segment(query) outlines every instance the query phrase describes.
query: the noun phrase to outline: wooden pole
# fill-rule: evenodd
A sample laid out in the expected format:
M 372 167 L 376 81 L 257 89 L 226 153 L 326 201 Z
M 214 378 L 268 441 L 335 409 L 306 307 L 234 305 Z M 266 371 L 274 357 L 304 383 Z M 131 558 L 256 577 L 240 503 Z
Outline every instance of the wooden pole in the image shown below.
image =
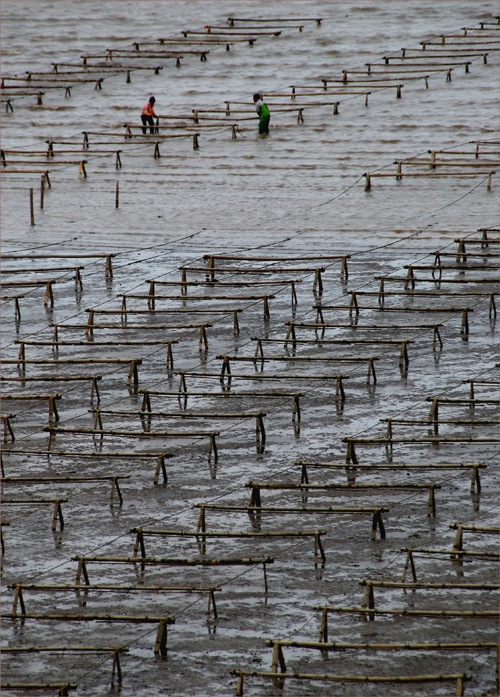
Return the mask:
M 30 188 L 30 220 L 31 226 L 35 226 L 34 205 L 34 192 L 33 188 Z

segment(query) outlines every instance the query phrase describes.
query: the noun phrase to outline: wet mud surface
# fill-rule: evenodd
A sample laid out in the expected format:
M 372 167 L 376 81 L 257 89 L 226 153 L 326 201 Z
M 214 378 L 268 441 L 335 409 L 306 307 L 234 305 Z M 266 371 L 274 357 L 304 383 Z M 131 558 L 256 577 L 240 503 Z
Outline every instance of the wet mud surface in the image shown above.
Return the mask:
M 498 160 L 497 115 L 489 90 L 499 57 L 492 53 L 489 62 L 433 90 L 413 86 L 403 100 L 375 95 L 369 116 L 363 103 L 341 104 L 342 119 L 332 124 L 331 108 L 306 111 L 305 125 L 276 112 L 270 138 L 258 139 L 254 122 L 241 121 L 239 135 L 202 132 L 200 153 L 173 139 L 156 160 L 150 142 L 122 140 L 124 168 L 116 172 L 113 158 L 91 159 L 85 182 L 72 170 L 55 172 L 44 210 L 36 209 L 36 226 L 29 225 L 26 193 L 40 181 L 25 173 L 2 184 L 2 413 L 5 417 L 2 453 L 2 695 L 33 695 L 10 684 L 77 683 L 77 695 L 233 695 L 238 687 L 232 670 L 308 675 L 310 679 L 244 677 L 244 695 L 455 695 L 457 676 L 466 676 L 466 694 L 497 694 L 495 645 L 498 641 L 498 338 L 498 178 L 466 177 L 375 179 L 367 192 L 362 175 L 433 147 L 468 152 L 460 158 L 474 159 L 474 144 L 480 142 L 482 162 Z M 327 53 L 334 19 L 333 3 L 310 3 L 327 14 L 320 32 L 294 36 L 298 56 L 281 46 L 276 49 L 274 85 L 313 80 L 318 60 L 322 71 L 333 61 L 338 71 L 398 47 L 406 34 L 414 44 L 432 32 L 487 20 L 490 3 L 482 3 L 477 18 L 463 2 L 439 24 L 432 4 L 409 3 L 418 23 L 410 32 L 401 3 L 370 19 L 363 3 L 344 2 L 341 8 L 360 22 L 346 25 L 338 56 Z M 168 75 L 179 109 L 237 98 L 248 86 L 248 55 L 240 49 L 228 66 L 217 53 L 204 65 Z M 6 147 L 33 148 L 54 132 L 48 107 L 34 112 L 18 104 L 19 124 L 5 124 Z M 76 111 L 72 129 L 64 117 L 58 125 L 77 143 L 76 131 L 103 128 L 82 88 L 68 105 Z M 91 96 L 127 113 L 138 87 L 110 81 L 107 94 Z M 156 40 L 153 3 L 144 2 L 143 36 Z M 121 24 L 106 14 L 106 27 L 92 39 L 101 49 Z M 44 61 L 81 49 L 73 36 L 68 49 L 59 38 Z M 271 82 L 272 72 L 257 41 L 254 65 Z M 180 3 L 178 22 L 201 24 L 194 8 Z M 207 22 L 224 21 L 230 10 L 215 3 Z M 355 676 L 395 678 L 386 682 L 354 682 Z M 61 26 L 70 25 L 73 11 L 63 3 Z M 21 292 L 12 282 L 46 280 Z M 405 287 L 409 265 L 415 266 L 415 287 Z M 434 676 L 429 683 L 402 681 L 405 676 Z M 300 16 L 300 4 L 285 2 L 289 16 Z M 372 27 L 372 45 L 362 45 L 363 28 Z M 53 11 L 44 3 L 44 27 L 49 26 Z M 45 295 L 47 279 L 54 279 L 53 300 Z M 458 256 L 458 238 L 464 238 L 467 257 Z M 394 614 L 354 612 L 368 606 Z M 120 207 L 114 208 L 115 183 L 120 184 Z M 75 282 L 75 266 L 83 265 L 81 286 Z M 121 27 L 133 34 L 132 15 Z M 221 65 L 228 74 L 220 95 Z M 268 643 L 282 641 L 280 656 Z M 330 607 L 326 633 L 322 608 Z M 16 25 L 11 3 L 8 30 Z M 23 62 L 9 53 L 7 66 Z

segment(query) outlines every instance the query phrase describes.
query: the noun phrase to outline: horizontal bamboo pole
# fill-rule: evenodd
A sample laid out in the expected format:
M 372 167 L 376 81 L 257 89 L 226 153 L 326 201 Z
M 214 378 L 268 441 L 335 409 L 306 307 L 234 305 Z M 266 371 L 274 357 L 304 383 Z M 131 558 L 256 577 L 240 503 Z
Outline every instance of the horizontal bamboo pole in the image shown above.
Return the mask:
M 23 274 L 40 273 L 44 273 L 64 271 L 75 271 L 85 269 L 85 266 L 67 266 L 63 267 L 42 268 L 18 269 L 2 269 L 2 274 L 6 275 L 13 274 Z
M 255 538 L 259 539 L 268 538 L 295 537 L 315 537 L 327 534 L 327 530 L 301 531 L 282 531 L 260 532 L 239 532 L 213 531 L 209 532 L 203 531 L 187 531 L 141 528 L 131 528 L 129 532 L 149 536 L 180 537 L 207 538 L 214 538 L 221 539 L 225 538 L 238 539 Z
M 264 343 L 277 343 L 281 344 L 285 343 L 304 344 L 346 345 L 355 344 L 366 344 L 395 345 L 400 346 L 402 342 L 410 344 L 414 343 L 414 340 L 388 339 L 383 338 L 365 339 L 296 339 L 275 339 L 259 337 L 252 337 L 251 341 L 258 341 Z M 299 326 L 301 325 L 294 324 L 294 326 Z M 322 324 L 317 326 L 323 326 Z
M 86 131 L 86 135 L 91 135 L 107 137 L 117 137 L 125 140 L 134 137 L 135 139 L 134 146 L 137 142 L 146 143 L 152 143 L 151 134 L 147 134 L 142 140 L 137 140 L 142 134 L 142 126 L 137 126 L 133 124 L 124 124 L 129 129 L 137 129 L 139 135 L 135 136 L 131 133 L 125 133 L 98 132 Z M 175 138 L 192 138 L 193 133 L 168 134 L 154 133 L 154 141 L 160 141 Z M 99 141 L 100 144 L 114 145 L 114 141 Z M 124 141 L 121 145 L 127 145 Z M 178 127 L 188 128 L 184 126 L 180 126 Z M 199 131 L 200 125 L 197 126 Z M 1 173 L 5 170 L 0 170 Z M 94 143 L 95 145 L 99 143 Z
M 218 586 L 190 586 L 192 585 L 180 586 L 150 585 L 137 585 L 99 584 L 66 584 L 62 585 L 54 584 L 32 584 L 20 583 L 9 586 L 9 589 L 15 589 L 19 588 L 23 591 L 59 591 L 63 592 L 70 591 L 78 591 L 129 592 L 173 592 L 192 593 L 196 592 L 203 593 L 211 591 L 222 591 L 222 588 Z M 0 652 L 6 650 L 2 648 Z
M 427 46 L 439 46 L 443 45 L 450 46 L 450 45 L 459 46 L 476 49 L 486 48 L 489 50 L 490 45 L 496 46 L 498 43 L 498 39 L 488 39 L 481 37 L 471 37 L 472 40 L 468 40 L 468 37 L 460 37 L 463 41 L 448 41 L 443 39 L 448 38 L 443 36 L 440 41 L 428 40 L 419 42 L 425 50 Z
M 427 419 L 389 419 L 385 418 L 379 420 L 382 422 L 388 424 L 391 429 L 394 424 L 419 426 L 426 425 L 433 425 L 437 427 L 443 424 L 466 425 L 489 425 L 498 423 L 498 419 L 446 419 L 438 418 L 436 415 L 428 417 Z
M 467 243 L 467 245 L 471 245 L 471 244 L 484 246 L 495 245 L 500 244 L 500 239 L 494 239 L 487 237 L 489 238 L 460 238 L 454 239 L 454 243 Z
M 177 300 L 185 302 L 199 301 L 208 302 L 215 300 L 248 301 L 270 299 L 277 297 L 273 294 L 261 295 L 244 295 L 240 296 L 234 295 L 208 295 L 200 296 L 183 294 L 185 295 L 166 295 L 150 294 L 146 295 L 132 294 L 128 294 L 120 296 L 127 299 L 134 299 Z M 128 307 L 124 314 L 135 312 L 144 312 L 140 310 L 129 310 Z M 147 312 L 162 312 L 162 310 L 150 310 Z
M 128 323 L 124 324 L 94 324 L 90 325 L 93 330 L 100 329 L 112 329 L 125 330 L 129 329 L 134 330 L 147 330 L 148 332 L 152 330 L 179 329 L 200 329 L 200 324 L 188 324 L 166 325 L 151 324 L 147 325 L 133 325 Z M 59 329 L 86 329 L 89 325 L 87 324 L 69 324 L 59 323 L 53 327 Z M 203 323 L 203 327 L 210 327 L 213 325 L 209 323 Z M 220 311 L 218 313 L 228 314 L 230 312 Z
M 393 164 L 409 166 L 420 166 L 433 168 L 440 167 L 470 167 L 474 168 L 487 166 L 498 167 L 500 166 L 500 161 L 482 160 L 480 162 L 472 161 L 471 162 L 465 161 L 459 162 L 461 161 L 439 161 L 435 159 L 424 160 L 422 159 L 416 159 L 412 160 L 397 160 Z M 398 175 L 404 173 L 398 170 Z
M 30 83 L 28 91 L 22 93 L 28 95 L 37 94 L 38 90 L 57 89 L 67 89 L 71 86 L 67 84 L 66 80 L 65 84 L 57 85 L 35 84 L 35 85 Z M 27 90 L 26 80 L 22 78 L 11 78 L 17 80 L 23 80 L 25 84 L 21 85 L 4 85 L 3 90 L 5 94 L 5 90 Z M 20 96 L 17 91 L 15 96 Z
M 44 621 L 60 621 L 64 622 L 69 621 L 95 621 L 112 622 L 135 623 L 156 623 L 164 620 L 168 624 L 175 624 L 175 618 L 167 616 L 154 617 L 152 616 L 133 616 L 123 615 L 101 614 L 92 613 L 86 614 L 50 613 L 23 613 L 22 615 L 11 613 L 1 613 L 0 617 L 3 619 L 31 619 Z
M 417 675 L 402 675 L 386 676 L 364 675 L 366 674 L 355 675 L 300 673 L 282 673 L 259 671 L 232 670 L 229 674 L 237 676 L 268 678 L 274 680 L 294 679 L 303 680 L 320 680 L 335 682 L 393 683 L 417 683 L 440 682 L 453 682 L 471 680 L 471 676 L 467 674 Z M 236 695 L 242 695 L 243 691 L 238 691 Z M 457 695 L 464 695 L 462 689 Z
M 309 648 L 321 650 L 345 650 L 347 649 L 375 651 L 399 651 L 403 650 L 414 651 L 454 650 L 461 651 L 495 649 L 499 646 L 498 642 L 441 642 L 419 643 L 414 642 L 378 643 L 336 642 L 318 642 L 287 640 L 279 640 L 271 639 L 264 642 L 266 646 L 275 646 L 295 648 Z
M 90 340 L 60 341 L 56 339 L 49 341 L 28 340 L 16 341 L 16 343 L 22 343 L 28 346 L 51 346 L 57 348 L 61 346 L 84 346 L 88 347 L 109 346 L 137 346 L 160 345 L 169 345 L 178 344 L 180 340 L 171 340 L 161 339 L 153 340 L 149 339 L 137 340 L 121 340 L 117 337 L 114 341 L 100 341 Z
M 433 469 L 437 470 L 444 469 L 459 469 L 486 468 L 488 465 L 484 463 L 457 463 L 453 464 L 433 463 L 424 464 L 422 463 L 403 463 L 397 464 L 393 463 L 351 464 L 343 462 L 339 463 L 327 462 L 320 462 L 299 460 L 294 463 L 299 466 L 304 466 L 316 468 L 335 469 L 350 469 L 371 471 L 377 469 L 392 469 L 396 470 L 419 469 Z
M 365 177 L 375 178 L 374 177 L 380 178 L 389 177 L 404 178 L 413 177 L 411 178 L 420 177 L 432 178 L 449 177 L 472 177 L 485 176 L 496 173 L 495 171 L 487 170 L 486 171 L 466 172 L 427 172 L 423 173 L 407 172 L 396 172 L 392 173 L 380 172 L 374 172 L 366 173 Z
M 359 330 L 391 330 L 389 331 L 412 329 L 432 329 L 445 326 L 441 323 L 423 324 L 405 324 L 404 326 L 394 325 L 374 325 L 344 324 L 324 322 L 297 322 L 285 322 L 285 325 L 296 328 L 310 328 L 314 329 L 331 328 L 335 328 Z M 349 309 L 349 306 L 345 306 L 341 309 Z M 293 339 L 289 339 L 289 341 L 293 341 Z
M 321 255 L 287 256 L 254 256 L 242 255 L 220 254 L 206 254 L 202 256 L 206 260 L 229 260 L 255 262 L 282 262 L 286 261 L 295 262 L 300 262 L 318 260 L 333 260 L 342 261 L 345 259 L 350 259 L 352 255 Z
M 232 314 L 235 312 L 242 312 L 244 308 L 179 308 L 157 309 L 153 310 L 147 309 L 105 309 L 87 309 L 86 311 L 96 314 L 107 315 L 120 315 L 124 316 L 129 315 L 150 315 L 154 312 L 156 315 L 163 314 L 190 314 L 205 313 Z M 200 299 L 207 301 L 212 300 L 208 296 Z M 263 296 L 267 298 L 272 296 Z
M 303 279 L 297 278 L 292 279 L 287 279 L 260 281 L 247 281 L 233 282 L 214 280 L 175 281 L 162 281 L 154 279 L 147 279 L 144 283 L 153 283 L 159 286 L 164 286 L 209 287 L 239 287 L 266 286 L 277 285 L 279 286 L 296 283 L 301 283 Z M 150 295 L 144 295 L 145 299 Z M 130 297 L 127 293 L 126 297 Z
M 31 483 L 44 484 L 42 483 L 81 482 L 108 481 L 123 479 L 128 479 L 132 476 L 129 474 L 124 474 L 120 475 L 105 475 L 83 476 L 43 476 L 35 477 L 37 476 L 0 477 L 0 481 L 4 484 Z
M 391 308 L 376 306 L 362 306 L 358 309 L 369 310 L 377 310 L 385 312 L 402 312 L 425 313 L 431 313 L 435 312 L 440 313 L 460 313 L 465 311 L 470 312 L 474 312 L 474 308 L 468 307 L 427 307 L 423 308 L 415 307 L 405 307 Z M 355 309 L 355 306 L 347 305 L 342 306 L 328 305 L 314 305 L 315 309 L 323 311 L 323 310 L 346 309 Z
M 486 291 L 451 292 L 445 292 L 440 289 L 428 291 L 418 291 L 409 289 L 400 291 L 388 291 L 384 290 L 374 291 L 356 291 L 356 297 L 363 296 L 378 296 L 382 298 L 386 296 L 391 297 L 436 297 L 440 298 L 461 297 L 489 297 L 493 294 Z M 384 279 L 382 280 L 403 280 L 408 282 L 408 278 L 402 279 Z M 491 282 L 494 282 L 492 278 Z
M 500 583 L 473 583 L 461 582 L 457 583 L 451 582 L 404 582 L 382 581 L 371 579 L 363 579 L 359 581 L 360 586 L 392 589 L 417 590 L 457 590 L 480 591 L 495 591 L 500 590 Z
M 395 438 L 391 437 L 381 438 L 356 438 L 352 437 L 342 438 L 343 442 L 349 443 L 370 444 L 391 444 L 434 443 L 444 442 L 451 443 L 496 443 L 500 441 L 500 437 L 476 437 L 454 436 L 437 436 L 432 436 L 412 438 Z
M 317 361 L 324 362 L 354 362 L 354 363 L 379 360 L 379 356 L 296 356 L 298 355 L 291 356 L 287 355 L 281 356 L 265 356 L 261 355 L 247 356 L 239 356 L 233 355 L 231 356 L 219 355 L 215 357 L 221 360 L 225 359 L 236 362 L 277 362 L 281 361 L 306 362 L 313 362 Z
M 193 508 L 202 508 L 206 510 L 233 511 L 250 511 L 278 513 L 336 513 L 341 514 L 364 513 L 372 513 L 382 511 L 388 512 L 391 509 L 387 506 L 367 507 L 338 507 L 334 506 L 312 507 L 307 507 L 303 506 L 297 507 L 284 506 L 278 507 L 260 507 L 253 505 L 238 505 L 208 504 L 204 503 L 202 504 L 193 504 Z
M 59 433 L 87 434 L 98 435 L 110 435 L 134 438 L 142 438 L 146 437 L 151 438 L 155 437 L 160 438 L 186 438 L 207 436 L 211 437 L 219 435 L 219 431 L 138 431 L 124 430 L 102 429 L 78 428 L 66 428 L 62 427 L 48 426 L 44 430 L 49 431 L 54 434 Z
M 297 396 L 299 397 L 305 394 L 294 390 L 280 390 L 258 391 L 242 391 L 220 392 L 192 391 L 190 390 L 182 393 L 182 397 L 203 397 L 226 398 L 239 397 L 246 398 L 250 396 L 270 398 L 293 397 Z M 179 397 L 179 391 L 159 391 L 147 389 L 148 390 L 139 390 L 139 394 L 146 394 L 156 396 L 172 396 Z
M 465 531 L 468 531 L 476 533 L 484 533 L 489 534 L 496 535 L 500 533 L 500 527 L 490 526 L 485 526 L 465 525 L 453 523 L 449 525 L 450 528 L 455 529 L 460 528 Z
M 342 380 L 347 379 L 351 376 L 345 375 L 286 375 L 282 374 L 278 375 L 270 375 L 261 373 L 247 374 L 239 374 L 231 372 L 230 377 L 235 378 L 249 380 L 331 380 Z M 200 373 L 192 371 L 182 371 L 182 375 L 203 378 L 211 378 L 215 377 L 220 378 L 220 373 Z
M 267 416 L 266 412 L 260 411 L 231 413 L 219 412 L 221 413 L 207 412 L 192 412 L 184 410 L 172 412 L 141 410 L 114 410 L 108 409 L 95 408 L 88 410 L 94 413 L 114 415 L 136 415 L 142 417 L 173 417 L 177 418 L 224 419 L 241 419 L 254 418 L 258 416 Z
M 109 259 L 113 258 L 117 255 L 114 253 L 109 254 L 107 253 L 72 253 L 30 254 L 17 253 L 13 254 L 2 254 L 2 258 L 5 260 L 10 260 L 29 259 L 33 260 L 46 259 L 92 259 L 94 258 L 98 259 L 102 258 Z
M 33 376 L 8 377 L 4 375 L 0 376 L 0 381 L 27 382 L 33 381 L 40 382 L 57 382 L 80 381 L 85 381 L 89 380 L 93 381 L 102 379 L 102 375 L 80 375 L 50 376 L 45 375 L 33 377 Z
M 425 401 L 430 401 L 438 403 L 442 406 L 450 405 L 451 406 L 464 404 L 473 407 L 481 405 L 496 405 L 500 404 L 500 399 L 482 399 L 474 397 L 472 398 L 455 398 L 433 397 L 427 397 Z
M 15 160 L 10 158 L 5 160 L 5 165 L 14 166 L 28 165 L 41 166 L 45 167 L 46 171 L 47 160 L 37 161 L 30 158 L 25 160 Z M 51 168 L 53 168 L 58 165 L 78 165 L 87 164 L 87 160 L 84 161 L 80 160 L 55 160 L 51 159 L 50 164 Z M 12 173 L 13 170 L 0 169 L 0 173 Z M 50 172 L 54 171 L 51 169 Z
M 473 61 L 439 62 L 426 62 L 422 69 L 422 63 L 411 64 L 408 60 L 398 65 L 393 63 L 387 64 L 374 61 L 366 64 L 368 70 L 362 71 L 355 71 L 349 70 L 349 74 L 387 74 L 404 74 L 408 72 L 415 73 L 438 72 L 447 71 L 450 67 L 471 66 Z M 380 73 L 372 68 L 380 68 Z M 417 70 L 411 69 L 413 65 L 418 68 Z
M 270 490 L 287 490 L 310 491 L 350 490 L 384 490 L 388 489 L 403 490 L 426 490 L 430 487 L 437 489 L 441 488 L 440 484 L 429 483 L 407 484 L 395 484 L 391 483 L 377 484 L 346 484 L 342 483 L 336 484 L 282 483 L 262 483 L 250 481 L 243 485 L 248 488 Z
M 413 554 L 421 554 L 433 556 L 433 555 L 440 556 L 454 556 L 461 557 L 466 556 L 497 560 L 500 558 L 500 552 L 480 551 L 471 551 L 452 549 L 437 549 L 417 548 L 411 547 L 413 548 L 402 548 L 401 551 Z
M 11 690 L 21 690 L 25 691 L 30 690 L 58 690 L 60 695 L 64 696 L 69 694 L 69 690 L 77 690 L 77 682 L 64 682 L 34 683 L 12 682 L 1 682 L 0 689 Z
M 210 35 L 223 36 L 245 36 L 252 39 L 256 37 L 267 36 L 272 36 L 277 37 L 281 35 L 281 31 L 259 31 L 249 32 L 245 31 L 237 32 L 233 32 L 228 29 L 221 31 L 223 30 L 210 31 L 209 28 L 205 32 L 197 31 L 184 31 L 181 33 L 185 36 L 200 35 L 206 35 L 208 32 Z
M 19 364 L 34 365 L 52 365 L 95 364 L 105 364 L 128 365 L 133 362 L 139 365 L 142 364 L 142 359 L 138 358 L 71 358 L 66 359 L 62 358 L 54 359 L 29 359 L 20 358 L 16 359 L 3 359 L 2 362 L 7 365 Z
M 2 498 L 2 504 L 23 505 L 44 505 L 58 503 L 65 503 L 69 500 L 66 498 L 50 498 L 32 499 L 10 498 Z
M 421 283 L 431 283 L 437 285 L 449 283 L 454 284 L 465 284 L 469 283 L 478 284 L 495 284 L 497 279 L 489 278 L 476 279 L 478 278 L 460 279 L 426 278 L 420 278 L 412 276 L 410 280 L 407 276 L 399 278 L 395 277 L 385 276 L 383 277 L 375 277 L 375 280 L 382 280 L 385 282 L 402 282 L 406 284 Z M 443 267 L 427 266 L 423 270 L 438 270 Z M 461 270 L 460 267 L 449 266 L 447 269 Z M 467 296 L 467 293 L 462 294 Z M 454 293 L 449 295 L 455 295 Z
M 261 19 L 263 18 L 244 18 L 229 16 L 227 20 L 229 23 L 240 22 L 244 23 L 249 22 L 261 23 L 274 22 L 286 23 L 299 21 L 300 22 L 312 22 L 321 23 L 322 19 L 318 17 L 305 17 L 283 18 L 284 17 Z
M 62 394 L 58 393 L 54 394 L 4 394 L 0 395 L 0 400 L 34 400 L 43 399 L 41 400 L 49 399 L 53 399 L 58 400 L 62 398 Z
M 24 281 L 8 281 L 2 282 L 2 287 L 37 287 L 44 286 L 48 283 L 54 284 L 61 281 L 62 277 L 58 279 L 51 278 L 42 280 Z
M 197 558 L 193 559 L 181 558 L 143 557 L 139 556 L 131 557 L 94 556 L 76 556 L 71 558 L 74 561 L 83 561 L 86 563 L 118 563 L 125 564 L 129 563 L 151 565 L 180 566 L 253 566 L 263 564 L 269 564 L 274 562 L 274 557 L 237 558 L 215 559 Z
M 488 611 L 466 610 L 440 610 L 424 609 L 420 610 L 402 609 L 384 609 L 361 607 L 320 606 L 316 609 L 328 613 L 351 614 L 370 615 L 382 615 L 405 616 L 409 617 L 450 618 L 482 619 L 498 619 L 500 616 L 500 611 L 496 610 Z
M 319 97 L 323 96 L 327 97 L 351 95 L 358 95 L 362 97 L 367 97 L 372 93 L 364 89 L 360 90 L 354 85 L 354 89 L 345 89 L 325 90 L 321 87 L 321 92 L 297 92 L 296 90 L 301 88 L 296 85 L 290 85 L 292 92 L 272 92 L 267 96 L 272 97 L 283 97 L 295 100 L 298 98 L 311 97 Z M 322 100 L 322 101 L 312 103 L 310 102 L 305 102 L 303 106 L 305 107 L 314 106 L 333 106 L 339 102 L 330 102 Z M 229 102 L 232 104 L 246 104 L 246 102 Z M 272 105 L 274 110 L 275 102 Z M 307 89 L 305 85 L 303 89 Z
M 41 653 L 45 652 L 56 653 L 105 653 L 117 651 L 121 653 L 126 653 L 129 651 L 128 647 L 122 646 L 117 647 L 111 646 L 110 647 L 90 646 L 21 646 L 16 647 L 4 647 L 0 648 L 0 653 Z
M 233 274 L 246 273 L 253 273 L 257 274 L 264 273 L 292 273 L 290 272 L 308 273 L 312 274 L 318 271 L 324 272 L 326 269 L 323 267 L 319 268 L 307 267 L 284 268 L 268 267 L 245 268 L 239 267 L 216 267 L 214 270 L 206 266 L 184 266 L 179 268 L 183 271 L 193 271 L 205 273 L 215 271 L 219 273 L 229 273 Z
M 208 45 L 212 44 L 217 45 L 232 45 L 236 43 L 246 43 L 248 39 L 240 39 L 235 37 L 230 40 L 213 38 L 207 35 L 196 39 L 192 39 L 185 37 L 174 38 L 172 37 L 160 37 L 157 41 L 160 45 L 167 44 L 194 45 L 199 44 L 204 45 Z M 145 42 L 141 41 L 139 45 L 157 45 L 153 42 Z
M 2 455 L 15 454 L 34 454 L 45 455 L 48 457 L 57 457 L 57 456 L 73 458 L 84 458 L 103 459 L 108 458 L 131 459 L 135 459 L 155 457 L 173 458 L 174 454 L 163 451 L 141 452 L 130 451 L 118 452 L 92 451 L 89 452 L 81 451 L 76 452 L 72 451 L 58 451 L 43 449 L 17 449 L 13 450 L 4 450 Z
M 273 26 L 273 23 L 269 23 L 265 22 L 265 29 L 270 30 L 274 30 L 286 28 L 298 28 L 302 29 L 304 25 L 302 24 L 289 24 L 285 26 L 282 24 L 278 24 L 277 26 Z M 234 19 L 233 22 L 229 22 L 229 26 L 207 25 L 208 33 L 212 33 L 213 30 L 224 30 L 228 31 L 234 28 Z M 256 26 L 246 25 L 245 28 L 248 32 L 249 31 L 257 29 L 262 29 L 262 24 Z M 234 32 L 235 34 L 238 32 Z
M 401 53 L 398 55 L 395 54 L 383 56 L 383 61 L 398 60 L 422 60 L 426 61 L 430 59 L 441 58 L 462 58 L 481 57 L 488 56 L 489 52 L 496 49 L 488 48 L 486 51 L 479 48 L 462 49 L 451 49 L 445 46 L 444 49 L 437 49 L 425 50 L 414 48 L 409 48 L 401 49 Z

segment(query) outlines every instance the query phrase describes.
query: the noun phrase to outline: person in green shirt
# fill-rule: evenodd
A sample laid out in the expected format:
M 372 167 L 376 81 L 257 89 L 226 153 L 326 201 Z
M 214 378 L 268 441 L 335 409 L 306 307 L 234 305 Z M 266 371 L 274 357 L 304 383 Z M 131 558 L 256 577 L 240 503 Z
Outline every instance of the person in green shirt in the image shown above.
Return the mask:
M 269 134 L 270 111 L 266 103 L 264 102 L 260 93 L 253 94 L 253 99 L 258 117 L 259 117 L 259 134 Z

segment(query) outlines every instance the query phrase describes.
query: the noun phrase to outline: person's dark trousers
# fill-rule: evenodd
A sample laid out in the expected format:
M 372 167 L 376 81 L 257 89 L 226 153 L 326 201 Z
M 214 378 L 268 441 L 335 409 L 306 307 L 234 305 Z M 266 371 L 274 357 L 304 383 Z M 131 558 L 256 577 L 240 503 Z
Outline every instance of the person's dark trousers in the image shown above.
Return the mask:
M 265 117 L 259 121 L 259 134 L 269 134 L 269 129 L 270 117 Z
M 155 125 L 154 120 L 152 116 L 142 115 L 141 116 L 142 123 L 143 125 L 142 132 L 145 134 L 147 131 L 146 125 L 149 124 L 150 128 L 150 133 L 154 134 L 155 130 Z

